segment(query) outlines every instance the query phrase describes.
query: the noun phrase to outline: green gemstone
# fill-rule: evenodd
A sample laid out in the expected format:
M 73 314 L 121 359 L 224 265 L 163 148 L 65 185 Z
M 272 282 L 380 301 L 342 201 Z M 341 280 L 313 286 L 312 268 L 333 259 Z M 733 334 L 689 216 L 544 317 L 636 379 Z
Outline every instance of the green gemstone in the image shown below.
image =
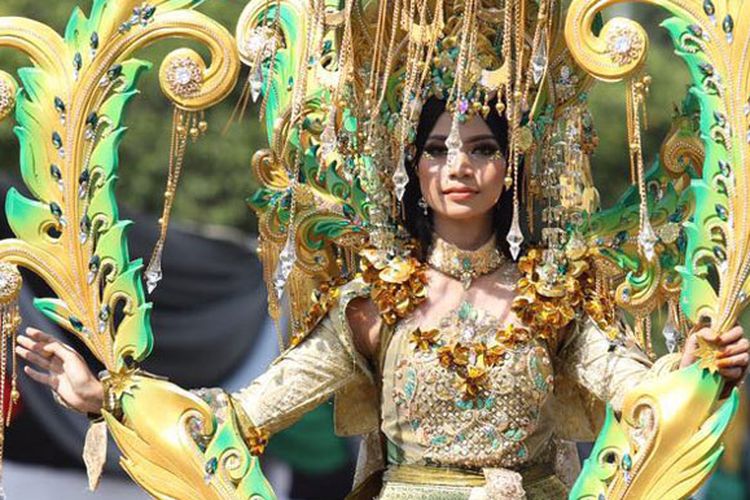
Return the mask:
M 63 100 L 59 97 L 55 97 L 54 100 L 54 105 L 57 112 L 61 114 L 65 112 L 66 108 Z
M 721 262 L 726 261 L 727 256 L 723 248 L 719 247 L 720 246 L 715 246 L 713 249 L 714 256 Z
M 727 221 L 728 219 L 728 212 L 727 208 L 720 204 L 716 204 L 715 207 L 716 213 L 719 218 L 723 221 Z
M 205 463 L 205 470 L 206 474 L 211 475 L 215 474 L 216 471 L 218 466 L 218 458 L 214 457 Z
M 52 137 L 52 142 L 55 148 L 57 149 L 61 149 L 63 145 L 62 139 L 59 133 L 57 132 L 53 132 Z
M 99 46 L 99 37 L 97 32 L 93 32 L 91 35 L 90 40 L 90 46 L 93 50 L 97 50 Z
M 622 469 L 626 471 L 630 471 L 632 468 L 633 462 L 632 464 L 632 459 L 629 454 L 625 453 L 622 458 L 621 463 Z
M 98 114 L 95 112 L 91 112 L 88 116 L 86 120 L 86 125 L 92 128 L 96 128 L 98 124 L 99 120 Z
M 73 316 L 72 316 L 68 318 L 71 325 L 76 331 L 81 332 L 82 332 L 84 328 L 84 324 L 77 318 Z
M 93 255 L 90 260 L 88 266 L 89 270 L 93 272 L 94 272 L 98 271 L 99 267 L 100 267 L 101 261 L 100 257 L 96 255 Z
M 722 25 L 724 32 L 728 34 L 733 32 L 734 28 L 734 23 L 733 19 L 731 15 L 727 14 L 727 15 L 724 19 Z
M 471 264 L 471 260 L 467 257 L 462 260 L 462 267 L 464 271 L 470 271 L 472 268 Z
M 705 0 L 703 3 L 703 8 L 705 13 L 709 16 L 713 16 L 715 13 L 715 7 L 711 0 Z
M 116 65 L 112 66 L 110 70 L 108 70 L 107 74 L 107 78 L 111 81 L 115 80 L 116 79 L 122 75 L 123 69 L 122 65 L 120 64 L 114 64 Z
M 78 71 L 82 68 L 83 62 L 82 56 L 81 56 L 80 52 L 76 52 L 75 56 L 74 54 L 73 65 L 75 70 Z
M 60 218 L 62 217 L 63 213 L 61 207 L 55 202 L 51 202 L 49 205 L 50 213 L 51 211 L 52 215 L 59 219 Z
M 50 173 L 53 178 L 58 181 L 62 179 L 62 173 L 58 166 L 54 164 L 53 163 L 50 167 Z

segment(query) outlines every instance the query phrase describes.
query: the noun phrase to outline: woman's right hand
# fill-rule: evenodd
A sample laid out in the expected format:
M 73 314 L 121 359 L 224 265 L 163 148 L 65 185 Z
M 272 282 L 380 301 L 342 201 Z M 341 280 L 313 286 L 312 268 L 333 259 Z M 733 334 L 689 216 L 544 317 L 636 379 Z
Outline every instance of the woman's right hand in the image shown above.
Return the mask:
M 50 387 L 53 392 L 57 394 L 64 404 L 77 411 L 84 413 L 100 414 L 103 403 L 103 390 L 101 382 L 91 371 L 85 361 L 75 350 L 42 331 L 32 328 L 27 328 L 25 334 L 17 337 L 16 353 L 34 367 L 24 366 L 25 373 L 34 380 Z

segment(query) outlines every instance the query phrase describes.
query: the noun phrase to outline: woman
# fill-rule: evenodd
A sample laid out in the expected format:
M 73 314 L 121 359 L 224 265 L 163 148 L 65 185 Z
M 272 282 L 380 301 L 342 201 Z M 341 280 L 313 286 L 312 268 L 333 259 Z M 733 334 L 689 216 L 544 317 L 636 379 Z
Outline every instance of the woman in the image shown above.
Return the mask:
M 445 111 L 445 102 L 430 97 L 421 111 L 405 202 L 405 224 L 417 242 L 428 290 L 426 298 L 396 321 L 381 314 L 383 310 L 367 294 L 377 284 L 360 277 L 339 289 L 337 303 L 301 344 L 286 352 L 252 385 L 228 399 L 217 390 L 201 391 L 209 401 L 233 407 L 241 421 L 271 434 L 287 426 L 306 411 L 337 395 L 337 427 L 343 434 L 366 434 L 354 496 L 385 498 L 521 498 L 564 498 L 568 489 L 554 469 L 556 437 L 594 436 L 569 429 L 584 421 L 570 416 L 581 413 L 580 400 L 563 391 L 567 384 L 620 408 L 625 391 L 646 378 L 694 363 L 698 337 L 707 335 L 707 328 L 693 333 L 681 355 L 663 357 L 654 365 L 636 348 L 621 339 L 613 341 L 581 313 L 555 336 L 546 336 L 522 323 L 512 307 L 520 274 L 509 258 L 504 238 L 510 225 L 511 193 L 506 188 L 507 123 L 494 108 L 484 119 L 478 114 L 459 125 L 462 146 L 456 161 L 447 162 L 452 115 Z M 34 366 L 24 368 L 29 377 L 52 388 L 68 406 L 85 413 L 99 413 L 104 395 L 101 384 L 76 352 L 41 331 L 30 329 L 18 341 L 17 353 Z M 723 350 L 720 371 L 730 388 L 740 382 L 748 366 L 750 344 L 738 326 L 718 338 Z M 386 466 L 382 485 L 372 473 Z

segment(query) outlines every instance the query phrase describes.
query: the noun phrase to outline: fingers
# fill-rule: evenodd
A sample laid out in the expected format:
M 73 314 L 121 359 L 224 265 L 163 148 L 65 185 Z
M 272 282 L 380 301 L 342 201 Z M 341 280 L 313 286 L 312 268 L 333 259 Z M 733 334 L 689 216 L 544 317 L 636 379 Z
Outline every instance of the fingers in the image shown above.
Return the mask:
M 53 365 L 49 358 L 44 357 L 31 350 L 19 345 L 16 348 L 15 352 L 22 358 L 28 362 L 35 365 L 40 368 L 49 371 L 53 368 Z
M 741 353 L 719 359 L 717 362 L 717 366 L 721 369 L 722 368 L 738 368 L 743 369 L 747 367 L 750 360 L 750 354 L 747 352 L 741 352 Z
M 58 340 L 57 339 L 46 333 L 42 331 L 32 327 L 28 327 L 25 332 L 29 337 L 38 342 L 42 342 L 46 343 L 55 342 Z
M 57 379 L 49 374 L 38 371 L 34 369 L 29 366 L 25 366 L 24 371 L 29 377 L 36 381 L 40 383 L 48 386 L 53 389 L 57 390 Z
M 719 369 L 719 373 L 726 381 L 734 383 L 738 381 L 743 377 L 744 373 L 744 369 L 740 368 L 723 368 Z
M 719 358 L 726 358 L 741 353 L 750 351 L 750 339 L 742 338 L 736 342 L 728 345 L 721 350 L 719 354 Z
M 740 340 L 743 336 L 743 330 L 741 326 L 736 326 L 728 331 L 721 334 L 717 339 L 717 344 L 723 346 L 731 344 Z
M 37 329 L 29 327 L 25 332 L 35 343 L 33 346 L 24 340 L 23 336 L 18 337 L 20 343 L 26 347 L 33 350 L 46 357 L 57 356 L 64 362 L 73 360 L 77 355 L 74 350 L 64 344 L 54 337 Z
M 36 352 L 38 355 L 49 358 L 53 356 L 53 353 L 48 352 L 44 350 L 45 343 L 39 342 L 33 340 L 29 337 L 20 334 L 17 338 L 17 343 L 22 346 L 28 350 Z

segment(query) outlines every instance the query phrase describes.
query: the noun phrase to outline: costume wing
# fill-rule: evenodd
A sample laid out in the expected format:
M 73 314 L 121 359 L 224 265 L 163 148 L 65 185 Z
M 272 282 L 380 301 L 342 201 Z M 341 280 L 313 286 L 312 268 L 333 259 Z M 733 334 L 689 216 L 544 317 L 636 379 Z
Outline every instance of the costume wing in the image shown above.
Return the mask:
M 204 45 L 212 57 L 209 67 L 195 51 L 183 48 L 168 55 L 160 68 L 160 84 L 179 114 L 199 111 L 222 100 L 232 90 L 240 67 L 233 37 L 216 22 L 192 10 L 201 0 L 163 0 L 147 4 L 137 0 L 94 0 L 89 16 L 75 8 L 62 38 L 45 25 L 25 18 L 0 18 L 0 45 L 22 50 L 34 65 L 19 71 L 20 91 L 12 76 L 0 71 L 0 116 L 7 117 L 15 108 L 16 132 L 21 148 L 20 169 L 30 197 L 13 189 L 7 195 L 6 214 L 16 238 L 0 242 L 0 260 L 29 269 L 45 280 L 57 297 L 37 300 L 36 305 L 50 319 L 77 336 L 107 368 L 111 399 L 105 403 L 106 424 L 123 452 L 122 465 L 135 481 L 156 498 L 269 498 L 274 497 L 243 440 L 232 413 L 217 416 L 206 402 L 166 381 L 145 375 L 137 367 L 151 352 L 153 341 L 150 320 L 151 305 L 145 299 L 140 261 L 130 259 L 127 243 L 128 221 L 119 219 L 115 190 L 119 169 L 118 148 L 126 130 L 123 119 L 126 106 L 137 94 L 138 77 L 152 65 L 130 57 L 136 49 L 166 37 L 190 38 Z
M 250 69 L 247 90 L 254 99 L 261 99 L 270 148 L 257 153 L 253 160 L 253 171 L 261 186 L 248 202 L 259 216 L 260 250 L 269 289 L 269 311 L 276 320 L 280 317 L 279 302 L 285 290 L 289 291 L 294 332 L 300 334 L 306 330 L 304 314 L 313 304 L 312 294 L 323 283 L 355 272 L 354 256 L 369 237 L 370 205 L 364 187 L 368 181 L 354 175 L 357 170 L 352 157 L 340 154 L 346 147 L 355 148 L 359 140 L 357 120 L 348 112 L 328 111 L 340 91 L 345 70 L 339 67 L 342 36 L 355 36 L 343 32 L 343 17 L 351 13 L 337 4 L 330 5 L 330 19 L 318 19 L 314 13 L 315 3 L 308 0 L 284 0 L 273 3 L 262 0 L 254 0 L 247 5 L 240 19 L 237 35 L 241 56 Z
M 747 62 L 744 56 L 750 42 L 750 12 L 744 5 L 725 2 L 682 0 L 653 1 L 674 15 L 663 23 L 671 37 L 678 55 L 687 63 L 693 82 L 689 97 L 701 107 L 698 128 L 704 149 L 699 167 L 667 219 L 682 225 L 676 239 L 678 261 L 669 263 L 679 275 L 669 272 L 679 292 L 679 310 L 690 326 L 708 322 L 714 332 L 724 332 L 734 325 L 747 303 L 750 235 L 747 191 L 750 178 L 746 166 L 750 147 L 747 139 L 749 86 Z M 646 497 L 681 498 L 696 490 L 714 468 L 722 451 L 721 437 L 737 408 L 737 390 L 716 410 L 716 402 L 723 385 L 717 371 L 715 346 L 707 343 L 701 347 L 699 363 L 654 382 L 639 387 L 626 396 L 620 420 L 611 413 L 570 498 L 642 498 Z M 630 19 L 612 18 L 596 36 L 588 27 L 603 3 L 573 0 L 565 28 L 570 50 L 582 67 L 597 77 L 608 81 L 634 76 L 644 63 L 648 41 L 642 28 Z M 649 269 L 665 268 L 661 259 L 649 265 L 648 250 L 670 247 L 664 236 L 650 234 L 641 215 L 637 257 L 632 262 L 632 277 L 648 277 Z

